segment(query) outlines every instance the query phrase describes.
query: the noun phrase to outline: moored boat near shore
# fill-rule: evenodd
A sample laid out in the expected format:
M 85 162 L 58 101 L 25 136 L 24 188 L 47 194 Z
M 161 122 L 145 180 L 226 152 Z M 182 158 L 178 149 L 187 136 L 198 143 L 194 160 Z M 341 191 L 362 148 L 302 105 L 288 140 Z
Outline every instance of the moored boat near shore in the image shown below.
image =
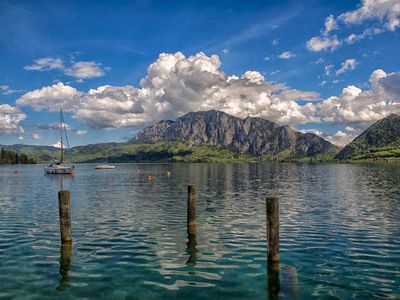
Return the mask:
M 115 169 L 115 165 L 109 163 L 108 160 L 108 150 L 107 153 L 106 159 L 104 163 L 97 164 L 95 168 L 96 169 Z M 107 146 L 106 142 L 104 143 L 105 147 Z
M 95 169 L 115 169 L 115 165 L 109 164 L 105 163 L 107 164 L 100 164 L 96 165 Z
M 54 163 L 50 163 L 47 167 L 44 168 L 46 174 L 60 175 L 67 174 L 74 175 L 74 170 L 75 168 L 72 159 L 68 158 L 64 150 L 63 134 L 65 133 L 67 145 L 68 149 L 69 147 L 69 143 L 67 133 L 65 126 L 62 110 L 61 108 L 60 113 L 60 151 L 61 155 L 60 157 L 60 161 Z M 69 162 L 67 161 L 65 160 L 69 160 Z

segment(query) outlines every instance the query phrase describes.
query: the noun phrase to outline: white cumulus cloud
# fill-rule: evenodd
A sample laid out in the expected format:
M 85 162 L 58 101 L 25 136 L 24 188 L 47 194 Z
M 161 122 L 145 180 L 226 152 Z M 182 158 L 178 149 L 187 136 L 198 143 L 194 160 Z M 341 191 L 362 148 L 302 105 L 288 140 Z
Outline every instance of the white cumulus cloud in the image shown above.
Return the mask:
M 42 138 L 39 133 L 33 132 L 32 135 L 32 139 L 37 140 Z
M 332 73 L 334 66 L 332 65 L 326 65 L 324 68 L 325 75 L 330 76 Z
M 366 21 L 376 21 L 388 30 L 393 31 L 400 25 L 400 0 L 363 0 L 357 9 L 352 11 L 346 12 L 340 15 L 337 19 L 346 24 L 360 24 Z
M 89 90 L 83 97 L 83 100 L 75 114 L 77 118 L 83 120 L 92 128 L 110 128 L 133 127 L 142 125 L 150 121 L 151 117 L 143 110 L 144 101 L 140 99 L 139 92 L 135 87 L 131 86 L 116 87 L 114 86 L 102 86 L 98 88 Z
M 25 70 L 36 71 L 45 71 L 57 69 L 63 69 L 64 65 L 60 57 L 53 58 L 51 57 L 43 57 L 45 58 L 41 58 L 34 60 L 34 64 L 25 66 L 24 68 Z
M 132 86 L 102 86 L 84 93 L 64 84 L 60 83 L 31 92 L 27 93 L 17 100 L 17 105 L 29 105 L 38 110 L 47 109 L 56 110 L 61 107 L 74 113 L 74 116 L 94 128 L 113 128 L 142 126 L 163 119 L 172 119 L 191 111 L 214 109 L 219 109 L 238 116 L 245 117 L 249 115 L 264 117 L 280 123 L 295 124 L 307 122 L 313 119 L 314 106 L 310 103 L 303 105 L 297 104 L 298 100 L 314 101 L 319 99 L 319 95 L 314 92 L 306 92 L 293 89 L 281 84 L 275 84 L 266 80 L 262 74 L 256 71 L 248 71 L 240 76 L 229 76 L 220 70 L 221 62 L 217 55 L 208 56 L 201 52 L 186 58 L 181 52 L 172 54 L 162 53 L 155 62 L 149 65 L 146 76 L 141 79 L 139 88 Z
M 337 22 L 332 14 L 325 19 L 325 29 L 323 33 L 326 34 L 327 34 L 333 30 L 338 28 Z
M 313 128 L 309 129 L 301 129 L 300 132 L 305 133 L 312 133 L 321 137 L 324 137 L 325 135 L 325 134 L 322 130 Z
M 321 36 L 317 37 L 312 37 L 306 44 L 308 50 L 315 52 L 319 52 L 324 50 L 328 50 L 332 51 L 339 47 L 341 43 L 337 37 L 338 36 L 331 36 L 333 37 L 325 36 Z
M 339 130 L 335 134 L 326 136 L 325 138 L 332 143 L 339 146 L 344 146 L 351 142 L 355 137 L 355 136 Z
M 76 135 L 82 136 L 87 134 L 89 132 L 86 130 L 77 130 L 76 133 Z
M 7 95 L 20 92 L 23 92 L 23 90 L 19 90 L 13 89 L 11 87 L 7 85 L 0 85 L 0 93 L 4 95 Z
M 49 146 L 57 148 L 61 148 L 62 145 L 64 149 L 65 148 L 65 144 L 60 142 L 62 141 L 60 140 L 59 139 L 56 143 L 52 144 L 49 145 Z
M 338 146 L 344 146 L 351 142 L 356 136 L 356 135 L 352 133 L 346 132 L 340 130 L 333 134 L 330 134 L 320 129 L 316 129 L 312 128 L 313 129 L 305 129 L 299 130 L 303 133 L 312 133 L 317 135 L 325 139 Z
M 346 59 L 341 65 L 341 66 L 336 72 L 337 75 L 342 74 L 355 69 L 357 67 L 358 63 L 356 59 L 352 58 L 353 59 Z
M 357 87 L 351 85 L 343 89 L 339 96 L 332 96 L 319 103 L 316 104 L 316 110 L 318 116 L 322 122 L 327 122 L 345 124 L 355 124 L 364 122 L 369 123 L 380 119 L 392 113 L 400 113 L 400 92 L 397 84 L 392 83 L 400 81 L 400 73 L 394 73 L 388 74 L 382 70 L 375 70 L 370 77 L 370 89 L 364 91 Z
M 366 37 L 376 35 L 386 31 L 395 31 L 400 25 L 400 0 L 362 0 L 357 9 L 342 13 L 336 18 L 332 15 L 326 18 L 325 23 L 325 28 L 320 30 L 320 35 L 313 37 L 305 43 L 310 51 L 318 52 L 324 50 L 334 50 L 343 44 L 344 40 L 347 44 L 351 44 Z M 336 35 L 331 35 L 331 31 L 338 30 L 344 26 L 348 27 L 355 26 L 356 28 L 363 27 L 362 31 L 358 33 L 352 33 L 346 37 L 340 38 Z
M 21 96 L 15 103 L 19 106 L 28 106 L 32 107 L 36 111 L 40 111 L 46 109 L 53 111 L 57 111 L 61 109 L 68 111 L 74 111 L 79 105 L 81 98 L 81 93 L 71 86 L 65 85 L 61 82 L 60 82 L 51 86 L 45 87 L 28 92 Z
M 84 61 L 77 61 L 79 62 L 74 62 L 71 67 L 65 69 L 64 72 L 65 75 L 73 77 L 79 79 L 86 79 L 100 77 L 105 75 L 105 73 L 100 63 L 95 62 L 91 61 L 86 62 Z
M 78 79 L 78 81 L 82 81 L 85 79 L 87 79 L 105 76 L 105 69 L 108 68 L 103 68 L 102 64 L 97 62 L 91 61 L 76 61 L 72 60 L 66 65 L 61 58 L 44 57 L 34 60 L 34 64 L 25 66 L 24 69 L 31 71 L 44 71 L 57 70 L 61 71 L 64 75 Z
M 354 128 L 350 126 L 347 126 L 345 127 L 346 131 L 351 132 L 357 132 L 357 129 Z
M 0 135 L 5 135 L 19 133 L 23 133 L 23 128 L 22 128 L 20 123 L 24 120 L 25 120 L 27 116 L 16 107 L 11 106 L 7 104 L 0 104 Z
M 287 52 L 283 52 L 282 54 L 278 55 L 279 58 L 284 59 L 288 59 L 292 58 L 296 56 L 295 54 L 289 51 L 285 51 Z

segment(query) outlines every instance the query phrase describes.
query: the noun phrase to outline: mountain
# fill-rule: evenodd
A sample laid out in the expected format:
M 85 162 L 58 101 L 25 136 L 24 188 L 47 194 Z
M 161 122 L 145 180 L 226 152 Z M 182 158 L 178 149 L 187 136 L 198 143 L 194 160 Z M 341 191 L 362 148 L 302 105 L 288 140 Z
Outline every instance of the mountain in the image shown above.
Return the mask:
M 312 133 L 301 133 L 294 130 L 290 127 L 286 125 L 279 125 L 266 119 L 253 117 L 248 117 L 244 119 L 238 118 L 221 111 L 213 110 L 208 111 L 191 112 L 179 118 L 175 121 L 168 120 L 159 122 L 154 125 L 146 127 L 134 136 L 130 142 L 133 143 L 142 143 L 160 141 L 180 141 L 190 145 L 203 145 L 203 144 L 216 146 L 236 152 L 243 153 L 250 155 L 282 159 L 287 158 L 302 158 L 306 157 L 331 156 L 335 155 L 339 149 L 338 147 Z
M 337 158 L 341 160 L 350 159 L 366 159 L 388 157 L 400 157 L 400 115 L 392 114 L 376 122 L 368 128 L 338 153 Z

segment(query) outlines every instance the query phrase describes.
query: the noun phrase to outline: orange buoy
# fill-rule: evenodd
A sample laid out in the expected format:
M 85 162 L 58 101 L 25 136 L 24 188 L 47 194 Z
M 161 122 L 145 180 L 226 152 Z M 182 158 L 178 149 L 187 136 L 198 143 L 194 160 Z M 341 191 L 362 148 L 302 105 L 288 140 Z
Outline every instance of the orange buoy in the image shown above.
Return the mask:
M 154 178 L 150 175 L 148 176 L 147 177 L 147 178 L 149 181 L 153 179 Z

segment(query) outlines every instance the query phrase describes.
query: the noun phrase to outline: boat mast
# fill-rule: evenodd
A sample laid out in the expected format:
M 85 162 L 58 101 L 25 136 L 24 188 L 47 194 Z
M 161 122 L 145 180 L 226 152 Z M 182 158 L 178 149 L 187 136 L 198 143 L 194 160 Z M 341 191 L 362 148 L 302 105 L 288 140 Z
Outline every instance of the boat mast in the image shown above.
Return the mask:
M 108 164 L 109 148 L 108 150 L 107 144 L 105 139 L 104 146 L 105 144 L 106 154 L 106 164 Z
M 61 144 L 61 158 L 60 162 L 63 162 L 64 158 L 63 145 L 63 122 L 62 113 L 62 109 L 60 109 L 60 136 L 61 140 L 60 138 Z

